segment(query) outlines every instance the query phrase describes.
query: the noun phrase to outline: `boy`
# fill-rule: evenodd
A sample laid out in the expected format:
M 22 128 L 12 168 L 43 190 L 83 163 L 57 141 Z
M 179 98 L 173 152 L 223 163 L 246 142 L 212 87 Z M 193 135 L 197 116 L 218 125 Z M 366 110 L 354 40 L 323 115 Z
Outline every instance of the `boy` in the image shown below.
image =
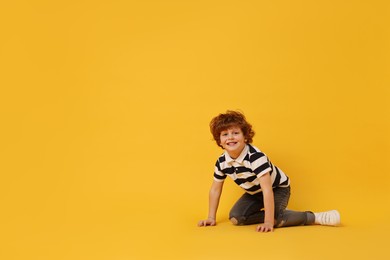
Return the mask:
M 236 203 L 231 210 L 229 216 L 230 221 L 235 225 L 240 225 L 259 224 L 255 230 L 259 232 L 268 232 L 273 231 L 274 227 L 281 227 L 316 224 L 335 226 L 340 223 L 340 216 L 339 212 L 335 210 L 319 213 L 291 211 L 286 209 L 290 195 L 290 179 L 283 171 L 271 163 L 267 156 L 256 147 L 252 145 L 252 139 L 255 133 L 243 114 L 235 111 L 228 111 L 224 114 L 220 114 L 210 122 L 210 128 L 217 145 L 224 149 L 224 153 L 219 157 L 215 165 L 214 178 L 209 194 L 209 214 L 207 219 L 199 221 L 198 226 L 212 226 L 216 225 L 216 215 L 223 187 L 224 179 L 228 176 L 233 179 L 235 183 L 245 190 L 244 194 Z

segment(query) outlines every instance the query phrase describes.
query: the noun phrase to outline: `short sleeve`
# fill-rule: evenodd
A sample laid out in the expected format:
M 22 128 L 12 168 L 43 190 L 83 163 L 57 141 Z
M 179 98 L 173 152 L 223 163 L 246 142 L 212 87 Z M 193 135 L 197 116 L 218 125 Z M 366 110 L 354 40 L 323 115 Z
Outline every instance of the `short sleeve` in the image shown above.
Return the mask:
M 216 165 L 215 163 L 214 176 L 214 180 L 218 182 L 223 182 L 226 178 L 226 174 L 223 173 L 221 169 L 219 161 L 217 159 Z
M 256 177 L 260 177 L 266 173 L 271 171 L 272 169 L 271 163 L 270 162 L 268 158 L 264 153 L 260 152 L 256 152 L 250 156 L 251 167 L 253 172 L 258 176 Z

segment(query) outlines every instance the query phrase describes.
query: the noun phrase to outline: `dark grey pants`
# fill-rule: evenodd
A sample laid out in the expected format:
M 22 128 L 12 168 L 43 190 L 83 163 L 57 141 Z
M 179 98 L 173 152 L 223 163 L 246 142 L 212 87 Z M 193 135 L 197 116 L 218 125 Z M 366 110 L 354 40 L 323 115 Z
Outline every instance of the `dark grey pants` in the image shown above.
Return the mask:
M 286 210 L 290 195 L 290 187 L 283 188 L 279 187 L 273 189 L 274 194 L 275 212 L 275 227 L 283 227 L 292 226 L 309 225 L 314 223 L 315 217 L 313 213 L 308 211 L 302 212 Z M 264 223 L 264 210 L 263 193 L 262 192 L 252 195 L 246 193 L 237 201 L 231 210 L 229 215 L 229 219 L 234 218 L 237 220 L 237 225 L 247 225 L 260 223 Z

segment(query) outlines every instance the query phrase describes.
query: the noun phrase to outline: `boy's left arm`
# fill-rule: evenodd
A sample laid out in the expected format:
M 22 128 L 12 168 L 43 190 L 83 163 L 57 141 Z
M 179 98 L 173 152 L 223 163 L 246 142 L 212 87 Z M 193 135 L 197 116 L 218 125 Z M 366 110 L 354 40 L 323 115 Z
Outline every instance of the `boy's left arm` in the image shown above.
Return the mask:
M 264 207 L 265 218 L 264 219 L 264 223 L 261 224 L 257 226 L 256 231 L 261 232 L 266 232 L 273 231 L 274 223 L 274 196 L 272 186 L 272 182 L 271 177 L 269 173 L 266 173 L 260 177 L 260 185 L 263 193 Z

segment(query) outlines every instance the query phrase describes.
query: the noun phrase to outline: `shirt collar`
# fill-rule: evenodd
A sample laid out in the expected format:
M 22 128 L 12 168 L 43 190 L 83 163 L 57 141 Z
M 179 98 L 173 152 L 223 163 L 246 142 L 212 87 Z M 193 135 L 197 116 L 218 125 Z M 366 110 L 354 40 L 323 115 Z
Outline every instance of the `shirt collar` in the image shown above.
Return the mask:
M 227 151 L 225 151 L 225 156 L 227 164 L 228 163 L 237 162 L 241 164 L 242 164 L 243 161 L 245 157 L 248 152 L 249 148 L 246 144 L 240 155 L 235 159 L 231 158 Z

